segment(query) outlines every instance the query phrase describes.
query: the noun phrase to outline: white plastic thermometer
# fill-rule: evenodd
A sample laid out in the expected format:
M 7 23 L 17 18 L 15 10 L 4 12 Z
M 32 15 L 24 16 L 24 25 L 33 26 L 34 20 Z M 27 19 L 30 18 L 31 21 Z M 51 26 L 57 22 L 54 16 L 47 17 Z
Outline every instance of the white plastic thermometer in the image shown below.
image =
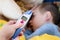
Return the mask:
M 18 25 L 19 22 L 20 24 L 23 23 L 23 26 L 17 29 L 15 33 L 12 37 L 12 40 L 16 38 L 20 33 L 24 27 L 25 27 L 29 20 L 32 15 L 32 11 L 30 10 L 28 11 L 23 14 L 22 15 L 19 19 L 18 19 L 16 24 Z

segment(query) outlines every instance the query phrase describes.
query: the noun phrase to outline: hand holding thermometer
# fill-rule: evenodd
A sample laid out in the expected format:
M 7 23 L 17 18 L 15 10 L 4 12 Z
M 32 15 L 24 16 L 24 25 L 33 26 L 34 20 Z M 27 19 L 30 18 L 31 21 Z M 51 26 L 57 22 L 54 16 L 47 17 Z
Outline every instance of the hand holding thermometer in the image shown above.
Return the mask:
M 19 28 L 15 31 L 15 33 L 12 37 L 12 39 L 14 39 L 19 35 L 22 30 L 26 25 L 32 15 L 32 11 L 30 10 L 21 15 L 21 17 L 17 20 L 16 24 L 18 25 L 18 23 L 23 23 L 23 26 Z

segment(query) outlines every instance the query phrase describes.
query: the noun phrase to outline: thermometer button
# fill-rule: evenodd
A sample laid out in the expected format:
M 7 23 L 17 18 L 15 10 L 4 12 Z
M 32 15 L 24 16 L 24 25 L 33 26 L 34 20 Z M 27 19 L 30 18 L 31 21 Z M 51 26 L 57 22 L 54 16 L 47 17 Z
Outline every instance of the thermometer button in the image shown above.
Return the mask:
M 22 20 L 19 22 L 24 23 L 24 21 Z

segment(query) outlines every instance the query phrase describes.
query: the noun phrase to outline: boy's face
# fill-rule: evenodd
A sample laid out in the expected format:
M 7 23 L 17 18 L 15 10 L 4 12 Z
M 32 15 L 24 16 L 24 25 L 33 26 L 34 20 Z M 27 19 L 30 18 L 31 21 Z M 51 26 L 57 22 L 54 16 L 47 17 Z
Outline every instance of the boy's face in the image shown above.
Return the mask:
M 45 14 L 42 14 L 38 8 L 36 8 L 33 12 L 32 19 L 30 20 L 30 24 L 31 24 L 34 31 L 38 28 L 43 24 L 45 23 Z

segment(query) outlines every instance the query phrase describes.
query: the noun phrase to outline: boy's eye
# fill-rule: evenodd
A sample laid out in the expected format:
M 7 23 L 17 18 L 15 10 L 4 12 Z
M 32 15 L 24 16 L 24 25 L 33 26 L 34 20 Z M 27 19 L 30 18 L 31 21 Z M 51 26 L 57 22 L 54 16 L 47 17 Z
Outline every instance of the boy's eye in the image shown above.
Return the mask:
M 34 16 L 34 14 L 32 14 L 32 19 Z
M 30 20 L 34 17 L 33 13 L 30 19 Z
M 32 13 L 31 19 L 35 18 L 34 17 L 34 15 Z
M 33 13 L 32 16 L 33 18 Z

